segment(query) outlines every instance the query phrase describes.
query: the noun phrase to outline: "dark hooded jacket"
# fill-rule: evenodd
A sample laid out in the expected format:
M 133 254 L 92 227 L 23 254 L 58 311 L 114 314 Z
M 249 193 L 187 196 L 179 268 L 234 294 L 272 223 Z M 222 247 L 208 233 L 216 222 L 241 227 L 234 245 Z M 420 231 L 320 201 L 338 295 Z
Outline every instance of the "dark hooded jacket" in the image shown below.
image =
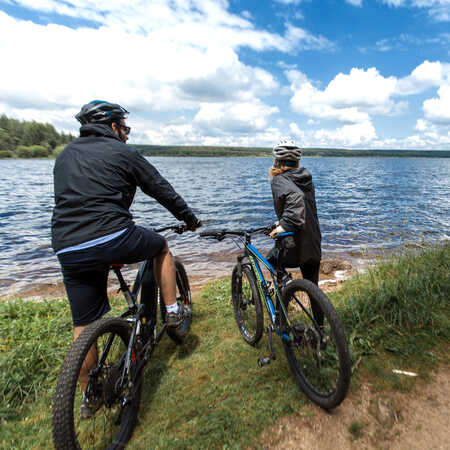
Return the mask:
M 285 230 L 294 232 L 294 240 L 287 238 L 280 241 L 285 267 L 294 267 L 303 264 L 320 262 L 321 256 L 321 235 L 315 198 L 315 191 L 312 176 L 306 168 L 297 168 L 283 173 L 272 178 L 271 185 L 275 211 L 281 225 Z
M 107 235 L 126 228 L 133 224 L 132 216 L 129 210 L 138 186 L 145 193 L 155 199 L 178 219 L 190 224 L 194 224 L 198 221 L 183 199 L 149 162 L 134 149 L 126 145 L 117 137 L 109 126 L 98 124 L 87 124 L 80 127 L 80 137 L 72 141 L 57 157 L 54 168 L 54 185 L 55 205 L 52 218 L 52 245 L 55 252 L 59 250 Z

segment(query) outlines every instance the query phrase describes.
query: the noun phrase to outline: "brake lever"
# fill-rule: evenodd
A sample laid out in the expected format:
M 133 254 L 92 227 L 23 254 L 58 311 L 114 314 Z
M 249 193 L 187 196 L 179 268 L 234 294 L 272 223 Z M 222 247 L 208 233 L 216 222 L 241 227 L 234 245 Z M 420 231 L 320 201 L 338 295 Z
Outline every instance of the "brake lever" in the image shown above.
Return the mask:
M 184 233 L 187 229 L 186 225 L 180 225 L 173 229 L 173 230 L 176 234 L 180 234 L 180 235 Z
M 264 231 L 263 232 L 264 235 L 269 236 L 272 231 L 276 228 L 276 225 L 272 224 L 274 225 L 272 225 L 265 227 Z

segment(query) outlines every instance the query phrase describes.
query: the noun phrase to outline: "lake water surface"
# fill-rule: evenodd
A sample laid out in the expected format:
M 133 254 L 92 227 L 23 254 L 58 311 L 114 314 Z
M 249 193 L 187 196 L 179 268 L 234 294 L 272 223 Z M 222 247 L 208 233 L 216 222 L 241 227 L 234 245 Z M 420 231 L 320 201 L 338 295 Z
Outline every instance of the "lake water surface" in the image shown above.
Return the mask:
M 418 243 L 421 239 L 434 240 L 448 239 L 450 235 L 450 159 L 440 158 L 332 158 L 304 157 L 301 163 L 313 174 L 323 239 L 324 256 L 362 257 L 366 251 L 400 247 L 407 243 Z M 53 186 L 52 173 L 54 160 L 0 160 L 0 296 L 18 293 L 25 287 L 35 283 L 52 283 L 60 280 L 59 266 L 50 246 L 50 223 L 53 204 Z M 185 199 L 204 223 L 204 228 L 248 228 L 270 224 L 275 218 L 267 172 L 272 160 L 268 158 L 160 158 L 148 158 Z M 183 259 L 191 275 L 225 275 L 234 261 L 227 254 L 237 247 L 230 241 L 217 242 L 201 239 L 195 232 L 169 238 L 172 251 Z M 132 209 L 137 224 L 153 227 L 174 223 L 175 219 L 156 202 L 138 191 Z M 264 249 L 270 249 L 271 241 L 262 235 L 255 242 Z

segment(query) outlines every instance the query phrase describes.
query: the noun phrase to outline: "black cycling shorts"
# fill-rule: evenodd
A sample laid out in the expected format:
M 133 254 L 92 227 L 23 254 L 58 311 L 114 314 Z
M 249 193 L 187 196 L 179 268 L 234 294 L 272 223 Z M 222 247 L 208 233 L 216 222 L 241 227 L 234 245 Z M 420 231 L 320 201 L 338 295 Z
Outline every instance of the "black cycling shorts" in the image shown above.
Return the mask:
M 165 245 L 165 238 L 154 231 L 133 225 L 118 237 L 108 242 L 90 248 L 59 254 L 58 258 L 61 265 L 64 282 L 70 304 L 74 326 L 82 326 L 87 325 L 101 317 L 109 311 L 110 307 L 107 295 L 107 282 L 110 263 L 130 264 L 154 258 L 161 252 Z

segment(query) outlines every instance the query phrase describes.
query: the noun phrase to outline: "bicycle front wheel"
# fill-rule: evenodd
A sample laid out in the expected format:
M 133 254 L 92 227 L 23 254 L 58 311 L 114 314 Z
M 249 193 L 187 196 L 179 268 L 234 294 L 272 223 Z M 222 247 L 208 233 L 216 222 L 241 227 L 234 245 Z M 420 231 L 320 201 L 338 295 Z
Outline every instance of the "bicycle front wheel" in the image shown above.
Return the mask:
M 351 377 L 351 361 L 347 342 L 343 328 L 335 310 L 326 296 L 317 286 L 307 280 L 302 279 L 289 282 L 283 291 L 282 298 L 287 311 L 288 321 L 282 314 L 283 332 L 283 344 L 287 358 L 296 380 L 302 390 L 311 400 L 324 409 L 332 409 L 343 401 L 348 391 Z
M 62 366 L 55 393 L 53 409 L 53 440 L 56 449 L 80 449 L 84 448 L 111 449 L 123 448 L 130 438 L 136 422 L 141 395 L 142 381 L 140 374 L 131 389 L 127 379 L 123 382 L 122 377 L 130 331 L 129 325 L 123 320 L 117 318 L 99 319 L 87 327 L 73 344 Z M 85 393 L 83 393 L 79 380 L 82 365 L 87 363 L 91 367 L 86 380 L 86 371 L 83 372 Z M 138 355 L 133 351 L 131 357 L 131 377 L 136 368 Z
M 251 345 L 255 345 L 261 338 L 263 331 L 264 322 L 262 305 L 256 279 L 251 267 L 245 264 L 242 264 L 239 271 L 239 265 L 235 266 L 232 273 L 232 300 L 234 309 L 234 313 L 237 324 L 241 334 L 246 342 Z

